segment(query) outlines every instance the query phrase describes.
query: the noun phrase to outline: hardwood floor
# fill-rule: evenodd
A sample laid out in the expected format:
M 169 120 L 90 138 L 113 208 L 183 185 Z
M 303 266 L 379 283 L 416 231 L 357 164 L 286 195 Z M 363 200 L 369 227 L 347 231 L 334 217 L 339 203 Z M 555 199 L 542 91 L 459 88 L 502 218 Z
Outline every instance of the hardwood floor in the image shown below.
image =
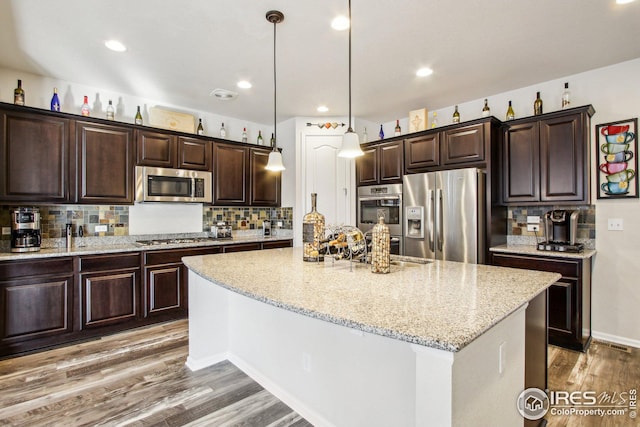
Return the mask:
M 188 324 L 186 319 L 109 336 L 102 339 L 44 352 L 0 361 L 0 425 L 23 426 L 240 426 L 300 427 L 312 425 L 268 392 L 228 361 L 196 372 L 191 372 L 185 365 L 188 348 Z
M 612 397 L 610 405 L 629 409 L 630 390 L 635 389 L 636 393 L 640 392 L 640 349 L 636 348 L 619 346 L 593 341 L 586 353 L 572 351 L 549 345 L 548 360 L 549 364 L 548 377 L 548 385 L 550 390 L 571 392 L 578 391 L 595 391 L 599 406 L 601 404 L 600 397 L 603 392 Z M 628 410 L 624 415 L 615 416 L 609 415 L 602 417 L 593 415 L 589 416 L 572 415 L 560 416 L 552 416 L 549 412 L 546 417 L 549 427 L 591 427 L 624 426 L 640 426 L 640 418 L 630 418 Z
M 237 426 L 303 427 L 310 424 L 229 362 L 225 362 L 193 373 L 184 365 L 188 350 L 188 321 L 181 320 L 109 336 L 102 339 L 30 355 L 0 361 L 0 425 L 25 426 Z M 549 390 L 607 392 L 611 395 L 627 391 L 640 388 L 640 349 L 620 350 L 599 342 L 593 342 L 586 354 L 549 346 Z M 548 427 L 576 427 L 639 426 L 639 422 L 626 416 L 612 417 L 552 416 L 547 413 Z

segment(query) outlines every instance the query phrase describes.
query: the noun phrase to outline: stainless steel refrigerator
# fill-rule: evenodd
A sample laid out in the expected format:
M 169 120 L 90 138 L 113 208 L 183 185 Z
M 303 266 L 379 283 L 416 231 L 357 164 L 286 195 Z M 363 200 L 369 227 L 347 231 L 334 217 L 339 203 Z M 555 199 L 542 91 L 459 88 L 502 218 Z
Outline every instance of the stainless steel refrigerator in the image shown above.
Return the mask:
M 411 256 L 472 263 L 484 263 L 485 243 L 484 233 L 485 225 L 485 173 L 481 169 L 467 168 L 463 169 L 408 175 L 403 176 L 403 202 L 404 216 L 403 227 L 404 255 Z

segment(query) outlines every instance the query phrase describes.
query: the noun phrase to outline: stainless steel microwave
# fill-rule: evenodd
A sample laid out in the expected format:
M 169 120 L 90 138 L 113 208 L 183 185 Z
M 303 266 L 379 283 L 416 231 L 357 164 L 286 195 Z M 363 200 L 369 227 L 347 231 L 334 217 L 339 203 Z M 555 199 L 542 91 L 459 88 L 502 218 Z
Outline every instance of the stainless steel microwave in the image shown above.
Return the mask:
M 136 166 L 135 170 L 136 180 L 136 188 L 135 201 L 140 202 L 172 202 L 195 203 L 210 203 L 212 200 L 212 176 L 211 172 L 178 169 L 164 168 L 140 166 Z

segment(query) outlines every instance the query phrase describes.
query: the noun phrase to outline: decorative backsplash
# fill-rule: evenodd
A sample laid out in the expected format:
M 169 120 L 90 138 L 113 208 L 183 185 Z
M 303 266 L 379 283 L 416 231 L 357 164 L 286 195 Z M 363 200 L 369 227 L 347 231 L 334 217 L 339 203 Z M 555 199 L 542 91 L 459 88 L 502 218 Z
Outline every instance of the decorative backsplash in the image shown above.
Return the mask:
M 596 235 L 595 224 L 596 219 L 595 214 L 595 205 L 587 206 L 547 206 L 511 207 L 508 211 L 508 221 L 507 234 L 510 236 L 527 236 L 536 237 L 535 232 L 527 231 L 527 216 L 541 216 L 540 230 L 537 235 L 542 241 L 544 237 L 543 222 L 543 217 L 548 211 L 560 209 L 575 210 L 579 211 L 578 222 L 577 238 L 583 240 L 590 240 L 595 239 Z
M 65 224 L 69 223 L 73 224 L 73 233 L 76 237 L 80 226 L 82 226 L 85 236 L 129 236 L 129 206 L 89 205 L 57 205 L 55 206 L 38 206 L 41 217 L 41 234 L 43 239 L 64 237 Z M 283 224 L 278 228 L 291 229 L 293 220 L 293 209 L 289 207 L 282 208 L 230 207 L 215 207 L 203 206 L 203 231 L 210 231 L 212 225 L 222 221 L 231 226 L 235 230 L 246 230 L 261 229 L 264 219 L 271 219 L 274 228 L 278 226 L 278 221 Z M 0 206 L 0 227 L 11 227 L 11 210 L 15 207 L 9 206 Z M 107 232 L 95 232 L 96 225 L 107 225 Z M 5 235 L 1 238 L 8 240 L 11 236 Z

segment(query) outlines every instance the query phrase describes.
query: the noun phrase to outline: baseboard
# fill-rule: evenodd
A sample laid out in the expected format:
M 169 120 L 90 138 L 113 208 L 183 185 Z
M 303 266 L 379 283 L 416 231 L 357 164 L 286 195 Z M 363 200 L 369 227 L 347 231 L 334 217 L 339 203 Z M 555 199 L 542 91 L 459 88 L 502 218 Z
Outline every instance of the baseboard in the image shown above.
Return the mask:
M 605 333 L 594 331 L 592 331 L 592 335 L 593 339 L 599 340 L 632 347 L 636 348 L 640 348 L 640 340 L 636 340 Z
M 244 360 L 233 354 L 228 354 L 228 360 L 276 397 L 290 407 L 301 416 L 314 426 L 319 427 L 336 427 L 315 411 L 307 406 L 297 398 L 279 386 L 272 380 L 265 376 Z
M 195 371 L 214 365 L 218 363 L 229 359 L 229 355 L 226 351 L 203 359 L 196 359 L 191 356 L 188 356 L 185 364 L 191 371 Z

